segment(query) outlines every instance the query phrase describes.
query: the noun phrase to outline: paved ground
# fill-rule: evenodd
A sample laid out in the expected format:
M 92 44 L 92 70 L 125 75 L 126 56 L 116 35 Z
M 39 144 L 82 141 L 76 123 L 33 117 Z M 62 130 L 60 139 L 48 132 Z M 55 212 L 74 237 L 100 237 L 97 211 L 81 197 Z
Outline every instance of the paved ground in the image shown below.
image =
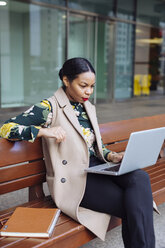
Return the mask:
M 130 99 L 132 100 L 114 102 L 105 104 L 99 104 L 95 107 L 97 107 L 98 122 L 101 123 L 112 121 L 121 120 L 132 118 L 138 118 L 136 117 L 155 115 L 165 113 L 165 96 L 148 96 L 150 97 L 145 97 Z M 108 233 L 107 234 L 105 242 L 103 242 L 98 239 L 97 238 L 82 247 L 83 248 L 124 248 L 121 237 L 121 227 L 117 227 Z M 156 248 L 165 248 L 165 203 L 158 207 L 162 215 L 154 214 L 154 221 L 156 237 Z M 0 210 L 4 209 L 10 206 L 14 206 L 20 203 L 26 202 L 28 198 L 27 193 L 27 189 L 21 190 L 16 192 L 5 195 L 0 196 Z M 7 112 L 0 113 L 0 124 L 11 116 L 13 116 L 18 113 L 15 111 Z M 45 184 L 45 192 L 48 193 L 47 188 Z
M 116 228 L 107 233 L 106 238 L 106 239 L 104 242 L 102 241 L 97 238 L 93 240 L 87 244 L 81 247 L 82 248 L 124 248 L 121 235 L 121 226 L 120 226 Z M 154 213 L 154 224 L 155 228 L 156 244 L 156 248 L 165 248 L 165 208 L 165 204 L 162 205 L 158 207 L 161 213 L 161 215 Z
M 134 98 L 129 100 L 114 102 L 107 104 L 100 104 L 96 105 L 97 109 L 97 114 L 99 123 L 104 123 L 104 122 L 121 120 L 133 118 L 137 118 L 143 116 L 149 116 L 154 115 L 161 114 L 165 113 L 165 96 L 150 96 L 152 97 L 148 97 Z

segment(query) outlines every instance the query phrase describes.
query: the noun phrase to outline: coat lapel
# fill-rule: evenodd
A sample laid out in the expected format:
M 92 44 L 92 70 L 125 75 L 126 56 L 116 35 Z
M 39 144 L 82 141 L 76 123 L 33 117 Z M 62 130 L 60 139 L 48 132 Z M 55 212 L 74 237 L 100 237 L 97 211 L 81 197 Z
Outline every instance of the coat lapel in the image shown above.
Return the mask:
M 54 95 L 58 102 L 60 107 L 63 108 L 63 111 L 67 118 L 73 126 L 83 138 L 84 139 L 82 131 L 78 120 L 74 112 L 67 96 L 66 95 L 66 94 L 63 89 L 64 88 L 59 88 L 55 93 Z
M 84 104 L 85 109 L 87 113 L 91 123 L 94 130 L 97 143 L 100 154 L 102 154 L 102 148 L 101 137 L 99 128 L 97 119 L 96 115 L 96 111 L 95 108 L 90 102 L 86 101 Z
M 62 87 L 56 91 L 54 95 L 57 100 L 60 107 L 63 108 L 63 111 L 66 116 L 70 122 L 80 135 L 81 135 L 85 142 L 86 142 L 84 138 L 82 130 L 77 117 L 76 116 L 74 112 L 67 96 L 65 92 Z M 84 101 L 84 106 L 90 121 L 94 130 L 98 147 L 100 154 L 102 154 L 102 148 L 101 137 L 99 128 L 96 115 L 95 107 L 88 101 L 86 101 L 85 103 Z

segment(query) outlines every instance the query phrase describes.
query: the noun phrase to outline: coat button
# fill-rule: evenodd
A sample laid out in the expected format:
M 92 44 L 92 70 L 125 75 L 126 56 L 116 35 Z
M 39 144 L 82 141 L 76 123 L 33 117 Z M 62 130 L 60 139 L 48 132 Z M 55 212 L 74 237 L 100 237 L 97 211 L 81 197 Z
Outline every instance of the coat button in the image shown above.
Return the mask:
M 66 179 L 65 178 L 61 178 L 61 182 L 64 183 L 66 182 Z
M 64 159 L 62 162 L 63 165 L 66 165 L 67 163 L 66 159 L 65 161 Z

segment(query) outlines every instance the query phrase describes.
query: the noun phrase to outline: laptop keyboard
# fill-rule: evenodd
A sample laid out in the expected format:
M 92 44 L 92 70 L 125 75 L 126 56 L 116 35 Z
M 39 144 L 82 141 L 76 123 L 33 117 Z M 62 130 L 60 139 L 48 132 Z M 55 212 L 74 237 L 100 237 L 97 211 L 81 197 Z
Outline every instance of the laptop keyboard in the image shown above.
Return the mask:
M 105 171 L 112 171 L 117 172 L 119 170 L 120 166 L 120 164 L 118 164 L 112 167 L 109 167 L 101 170 Z

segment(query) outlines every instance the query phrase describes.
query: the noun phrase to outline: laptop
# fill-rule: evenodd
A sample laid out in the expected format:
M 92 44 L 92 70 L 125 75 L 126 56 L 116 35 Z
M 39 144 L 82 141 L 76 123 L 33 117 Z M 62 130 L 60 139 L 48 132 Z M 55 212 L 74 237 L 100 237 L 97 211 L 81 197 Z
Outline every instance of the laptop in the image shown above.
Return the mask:
M 162 128 L 157 128 L 148 130 L 140 131 L 131 133 L 128 142 L 123 158 L 121 162 L 117 164 L 116 163 L 108 162 L 95 166 L 85 169 L 86 172 L 90 173 L 94 173 L 110 175 L 118 176 L 119 175 L 125 174 L 138 169 L 147 167 L 152 165 L 156 163 L 162 146 L 165 138 L 165 127 L 160 127 Z

